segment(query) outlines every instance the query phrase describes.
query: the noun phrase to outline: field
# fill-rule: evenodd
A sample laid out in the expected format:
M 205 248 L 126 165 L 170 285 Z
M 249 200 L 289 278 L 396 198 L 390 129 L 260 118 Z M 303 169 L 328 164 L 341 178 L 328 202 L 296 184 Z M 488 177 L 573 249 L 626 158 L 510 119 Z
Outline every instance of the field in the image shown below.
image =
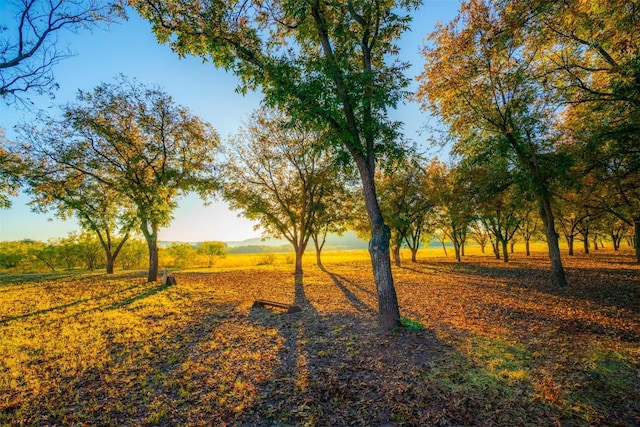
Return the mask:
M 268 258 L 241 256 L 224 258 L 211 270 L 176 271 L 177 285 L 146 284 L 144 272 L 118 272 L 114 275 L 92 274 L 0 275 L 0 425 L 329 425 L 466 425 L 535 426 L 640 425 L 640 269 L 630 253 L 617 254 L 601 250 L 594 254 L 565 257 L 570 288 L 558 290 L 549 285 L 546 256 L 541 251 L 528 258 L 516 253 L 509 264 L 474 253 L 459 264 L 435 251 L 415 265 L 407 261 L 394 272 L 405 327 L 388 335 L 376 330 L 375 289 L 366 252 L 325 254 L 323 270 L 314 265 L 312 252 L 306 258 L 303 284 L 295 284 L 288 255 Z M 260 298 L 300 304 L 302 313 L 284 314 L 276 309 L 251 308 L 253 301 Z

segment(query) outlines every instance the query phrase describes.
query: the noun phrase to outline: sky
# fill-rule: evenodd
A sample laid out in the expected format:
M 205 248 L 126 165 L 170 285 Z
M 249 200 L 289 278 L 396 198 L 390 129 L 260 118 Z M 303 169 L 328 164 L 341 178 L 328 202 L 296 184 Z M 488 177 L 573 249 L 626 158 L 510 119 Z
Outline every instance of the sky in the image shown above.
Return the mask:
M 196 115 L 213 125 L 223 140 L 236 133 L 239 127 L 258 106 L 262 98 L 261 93 L 250 93 L 243 96 L 235 91 L 238 81 L 236 77 L 195 57 L 180 58 L 166 45 L 159 45 L 151 31 L 150 24 L 130 10 L 128 20 L 99 29 L 74 33 L 68 32 L 60 34 L 58 42 L 72 51 L 75 55 L 59 63 L 54 69 L 56 80 L 60 87 L 53 100 L 47 97 L 29 96 L 34 106 L 28 110 L 0 102 L 0 123 L 9 139 L 15 139 L 14 126 L 32 119 L 36 111 L 42 109 L 53 115 L 59 111 L 58 106 L 73 101 L 79 89 L 89 91 L 104 82 L 112 82 L 119 73 L 149 85 L 159 85 L 180 105 L 188 108 Z M 260 236 L 260 231 L 254 229 L 254 223 L 242 217 L 239 211 L 230 211 L 225 201 L 214 201 L 207 206 L 196 196 L 189 195 L 181 199 L 170 226 L 159 231 L 159 239 L 163 241 L 197 242 L 206 240 L 237 241 Z M 43 241 L 63 237 L 79 229 L 76 220 L 61 221 L 52 213 L 39 215 L 30 211 L 28 195 L 21 194 L 13 199 L 11 209 L 0 209 L 0 241 L 31 239 Z M 424 62 L 418 52 L 427 34 L 433 30 L 435 22 L 448 22 L 456 15 L 460 0 L 425 0 L 423 5 L 415 12 L 411 31 L 405 33 L 400 42 L 401 58 L 410 62 L 412 66 L 407 74 L 411 79 L 419 74 Z M 421 143 L 427 138 L 422 130 L 428 116 L 412 103 L 406 103 L 392 113 L 392 118 L 403 121 L 405 134 L 408 139 Z

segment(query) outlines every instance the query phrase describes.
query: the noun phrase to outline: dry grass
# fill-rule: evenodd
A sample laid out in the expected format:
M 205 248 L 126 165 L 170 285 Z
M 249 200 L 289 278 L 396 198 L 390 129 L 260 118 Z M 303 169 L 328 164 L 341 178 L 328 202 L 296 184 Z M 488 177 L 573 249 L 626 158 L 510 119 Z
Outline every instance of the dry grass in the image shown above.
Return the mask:
M 395 269 L 396 284 L 404 321 L 412 326 L 387 335 L 377 332 L 375 291 L 366 252 L 324 255 L 325 269 L 314 267 L 312 253 L 306 258 L 304 284 L 295 286 L 287 254 L 278 254 L 271 264 L 260 263 L 256 256 L 230 256 L 210 270 L 176 272 L 178 285 L 169 287 L 144 283 L 144 273 L 20 276 L 0 276 L 0 425 L 574 425 L 640 425 L 640 268 L 628 254 L 599 253 L 566 258 L 570 288 L 559 290 L 549 286 L 546 257 L 539 252 L 529 259 L 517 254 L 508 265 L 474 251 L 459 265 L 434 248 L 425 261 Z M 284 315 L 277 310 L 251 309 L 254 299 L 269 299 L 300 304 L 303 313 Z

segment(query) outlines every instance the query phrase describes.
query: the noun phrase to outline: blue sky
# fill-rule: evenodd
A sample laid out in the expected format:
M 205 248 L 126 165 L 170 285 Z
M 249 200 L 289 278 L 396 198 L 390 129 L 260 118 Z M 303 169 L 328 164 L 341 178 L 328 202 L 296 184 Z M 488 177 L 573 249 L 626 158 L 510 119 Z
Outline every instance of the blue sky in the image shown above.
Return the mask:
M 194 57 L 180 58 L 165 45 L 159 45 L 151 32 L 149 24 L 130 11 L 128 21 L 90 32 L 66 33 L 59 36 L 59 43 L 70 48 L 76 55 L 56 65 L 54 72 L 60 86 L 55 99 L 33 96 L 34 110 L 43 109 L 55 113 L 58 105 L 74 100 L 78 89 L 90 90 L 103 82 L 111 82 L 115 76 L 121 73 L 147 84 L 157 84 L 173 97 L 176 103 L 189 108 L 192 112 L 213 125 L 223 139 L 236 132 L 240 125 L 260 103 L 261 95 L 255 92 L 243 96 L 235 92 L 237 80 L 234 76 L 216 68 L 211 64 Z M 195 195 L 182 199 L 170 227 L 160 230 L 160 240 L 183 241 L 221 240 L 228 241 L 260 236 L 259 231 L 254 231 L 252 223 L 229 210 L 225 202 L 217 201 L 206 207 Z M 27 238 L 42 240 L 66 236 L 70 232 L 78 230 L 76 222 L 72 220 L 62 222 L 50 214 L 33 214 L 27 205 L 28 197 L 21 195 L 14 199 L 10 210 L 0 210 L 0 240 L 18 240 Z M 447 22 L 455 16 L 460 2 L 456 0 L 427 0 L 415 14 L 411 32 L 406 33 L 401 41 L 401 57 L 411 62 L 412 67 L 407 74 L 412 78 L 419 73 L 423 63 L 418 53 L 424 38 L 432 29 L 436 21 Z M 405 104 L 393 115 L 404 123 L 406 137 L 420 143 L 426 137 L 418 132 L 428 117 L 414 104 Z M 0 103 L 0 126 L 4 127 L 9 138 L 14 138 L 13 126 L 31 119 L 33 112 Z

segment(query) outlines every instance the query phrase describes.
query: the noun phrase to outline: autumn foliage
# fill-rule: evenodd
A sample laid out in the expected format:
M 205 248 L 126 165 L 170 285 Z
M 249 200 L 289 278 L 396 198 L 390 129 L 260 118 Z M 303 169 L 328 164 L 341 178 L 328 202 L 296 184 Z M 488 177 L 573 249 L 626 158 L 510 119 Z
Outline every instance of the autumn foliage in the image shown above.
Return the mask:
M 405 328 L 381 335 L 376 325 L 377 303 L 371 268 L 364 251 L 355 255 L 327 254 L 322 270 L 308 260 L 302 285 L 295 285 L 290 263 L 233 267 L 229 256 L 216 269 L 176 272 L 177 286 L 147 283 L 144 273 L 0 276 L 0 425 L 554 425 L 638 425 L 640 421 L 640 308 L 640 269 L 630 252 L 616 254 L 604 250 L 567 259 L 567 274 L 573 286 L 566 290 L 549 285 L 544 253 L 534 252 L 530 258 L 516 252 L 508 265 L 492 257 L 467 255 L 465 263 L 435 256 L 394 270 Z M 303 313 L 287 315 L 276 309 L 251 308 L 255 298 L 300 304 Z

